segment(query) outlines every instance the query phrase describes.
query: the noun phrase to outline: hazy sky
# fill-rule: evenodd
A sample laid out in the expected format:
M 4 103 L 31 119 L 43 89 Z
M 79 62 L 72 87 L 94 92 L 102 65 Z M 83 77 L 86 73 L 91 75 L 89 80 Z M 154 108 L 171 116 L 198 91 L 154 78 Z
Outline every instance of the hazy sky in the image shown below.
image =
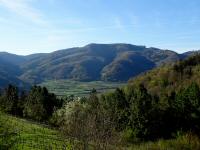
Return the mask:
M 200 0 L 0 0 L 0 51 L 5 51 L 18 54 L 25 54 L 54 51 L 60 49 L 68 48 L 76 46 L 83 46 L 89 43 L 129 43 L 137 45 L 145 45 L 148 47 L 156 47 L 166 49 L 171 49 L 180 52 L 196 49 L 200 49 Z

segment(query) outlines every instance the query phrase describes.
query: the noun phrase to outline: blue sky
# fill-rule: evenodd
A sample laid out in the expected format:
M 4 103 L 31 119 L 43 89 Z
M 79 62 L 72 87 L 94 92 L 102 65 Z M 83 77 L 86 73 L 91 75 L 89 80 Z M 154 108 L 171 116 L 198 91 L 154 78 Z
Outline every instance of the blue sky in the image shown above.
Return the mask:
M 145 45 L 148 47 L 155 47 L 174 50 L 181 53 L 189 50 L 200 49 L 200 0 L 0 0 L 0 51 L 5 51 L 24 55 L 33 53 L 48 52 L 54 51 L 60 49 L 68 48 L 76 46 L 83 46 L 89 43 L 129 43 L 137 45 Z

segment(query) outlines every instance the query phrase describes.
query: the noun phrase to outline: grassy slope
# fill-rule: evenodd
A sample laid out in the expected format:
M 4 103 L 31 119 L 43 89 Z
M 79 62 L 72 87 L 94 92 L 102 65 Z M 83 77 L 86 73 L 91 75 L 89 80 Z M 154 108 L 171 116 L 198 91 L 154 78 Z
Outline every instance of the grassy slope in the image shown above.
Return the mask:
M 124 83 L 112 82 L 95 81 L 89 82 L 82 82 L 70 80 L 50 80 L 41 84 L 41 86 L 43 86 L 47 87 L 49 91 L 54 93 L 59 96 L 69 95 L 82 96 L 87 96 L 91 91 L 94 87 L 99 93 L 106 92 L 107 92 L 117 88 L 118 87 L 120 87 L 124 85 Z
M 7 115 L 1 113 L 0 116 L 0 149 L 7 149 L 5 148 L 12 149 L 17 149 L 21 150 L 28 149 L 34 150 L 47 148 L 48 149 L 60 149 L 64 146 L 70 148 L 70 145 L 69 140 L 62 138 L 58 131 L 42 126 L 26 120 L 17 118 Z

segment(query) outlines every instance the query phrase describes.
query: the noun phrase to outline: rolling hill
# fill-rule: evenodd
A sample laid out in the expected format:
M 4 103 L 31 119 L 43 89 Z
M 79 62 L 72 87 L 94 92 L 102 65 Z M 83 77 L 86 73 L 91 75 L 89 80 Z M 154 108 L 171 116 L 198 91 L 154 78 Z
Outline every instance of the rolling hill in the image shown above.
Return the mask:
M 45 53 L 34 54 L 26 56 L 20 56 L 3 52 L 0 53 L 0 87 L 4 86 L 8 83 L 14 83 L 18 85 L 26 83 L 33 84 L 37 84 L 42 82 L 46 80 L 59 79 L 67 79 L 81 81 L 92 81 L 96 80 L 111 81 L 126 81 L 130 78 L 152 69 L 164 63 L 173 62 L 184 58 L 188 56 L 193 54 L 195 52 L 191 52 L 183 54 L 179 54 L 173 51 L 167 50 L 163 50 L 155 48 L 148 48 L 144 46 L 139 46 L 128 44 L 90 44 L 83 47 L 78 47 L 67 49 L 60 50 L 50 53 L 43 54 Z

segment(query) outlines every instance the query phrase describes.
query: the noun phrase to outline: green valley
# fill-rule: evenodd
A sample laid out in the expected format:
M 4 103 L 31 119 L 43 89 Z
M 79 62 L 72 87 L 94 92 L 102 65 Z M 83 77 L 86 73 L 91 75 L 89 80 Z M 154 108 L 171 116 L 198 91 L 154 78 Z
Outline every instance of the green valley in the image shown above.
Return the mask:
M 117 87 L 121 87 L 125 85 L 125 83 L 121 82 L 114 82 L 96 81 L 85 82 L 70 80 L 51 80 L 44 82 L 39 85 L 47 87 L 50 92 L 54 93 L 58 96 L 68 96 L 72 95 L 80 97 L 83 96 L 88 96 L 92 90 L 92 89 L 96 89 L 98 93 L 103 93 L 115 90 Z
M 0 0 L 0 137 L 0 150 L 200 150 L 200 23 L 200 0 L 107 0 Z

